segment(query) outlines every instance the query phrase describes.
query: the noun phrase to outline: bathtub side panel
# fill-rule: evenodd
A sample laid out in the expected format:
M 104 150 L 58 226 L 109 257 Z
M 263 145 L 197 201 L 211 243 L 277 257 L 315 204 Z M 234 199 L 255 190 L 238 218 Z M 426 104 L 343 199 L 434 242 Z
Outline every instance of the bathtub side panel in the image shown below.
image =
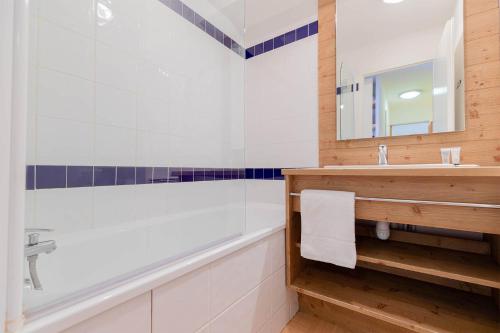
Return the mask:
M 151 293 L 148 292 L 98 315 L 92 318 L 78 324 L 62 332 L 65 333 L 107 333 L 111 332 L 130 333 L 151 333 Z

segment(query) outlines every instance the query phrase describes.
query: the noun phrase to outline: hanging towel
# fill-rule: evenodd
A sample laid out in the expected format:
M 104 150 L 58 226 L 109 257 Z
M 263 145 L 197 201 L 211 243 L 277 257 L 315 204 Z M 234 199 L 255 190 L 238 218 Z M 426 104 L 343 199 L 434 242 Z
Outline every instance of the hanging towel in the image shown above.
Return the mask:
M 305 258 L 329 263 L 353 269 L 356 264 L 355 229 L 355 193 L 349 192 L 318 190 L 305 190 L 301 192 L 301 221 L 302 225 L 301 236 L 301 256 Z

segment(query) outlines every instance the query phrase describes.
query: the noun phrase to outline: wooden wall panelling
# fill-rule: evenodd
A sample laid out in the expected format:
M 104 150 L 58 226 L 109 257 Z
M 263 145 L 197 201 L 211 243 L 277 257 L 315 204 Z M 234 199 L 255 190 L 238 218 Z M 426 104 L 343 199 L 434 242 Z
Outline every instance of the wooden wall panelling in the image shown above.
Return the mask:
M 321 0 L 319 4 L 319 137 L 319 149 L 320 165 L 337 164 L 372 164 L 377 162 L 377 146 L 383 143 L 389 145 L 389 155 L 390 163 L 440 163 L 439 148 L 451 146 L 462 146 L 464 163 L 477 163 L 483 165 L 500 165 L 500 104 L 499 100 L 500 82 L 500 12 L 497 0 L 464 0 L 464 21 L 466 89 L 466 130 L 461 132 L 386 138 L 336 141 L 335 46 L 335 0 Z

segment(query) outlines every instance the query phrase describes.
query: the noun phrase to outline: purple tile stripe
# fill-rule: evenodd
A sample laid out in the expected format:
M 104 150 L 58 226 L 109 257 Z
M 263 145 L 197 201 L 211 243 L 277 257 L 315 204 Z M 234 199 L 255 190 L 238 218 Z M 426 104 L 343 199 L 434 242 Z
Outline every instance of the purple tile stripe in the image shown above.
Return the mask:
M 26 170 L 26 190 L 86 187 L 132 185 L 210 181 L 253 179 L 270 180 L 283 180 L 284 178 L 281 172 L 281 168 L 203 168 L 177 167 L 149 167 L 109 166 L 68 166 L 46 165 L 27 165 Z
M 292 43 L 313 35 L 318 34 L 318 21 L 313 22 L 275 37 L 267 41 L 255 45 L 246 49 L 245 53 L 246 60 L 262 54 L 269 52 L 273 50 Z
M 195 11 L 191 8 L 179 0 L 161 0 L 159 1 L 169 8 L 192 24 L 194 25 L 214 39 L 243 58 L 245 58 L 245 48 L 232 39 Z

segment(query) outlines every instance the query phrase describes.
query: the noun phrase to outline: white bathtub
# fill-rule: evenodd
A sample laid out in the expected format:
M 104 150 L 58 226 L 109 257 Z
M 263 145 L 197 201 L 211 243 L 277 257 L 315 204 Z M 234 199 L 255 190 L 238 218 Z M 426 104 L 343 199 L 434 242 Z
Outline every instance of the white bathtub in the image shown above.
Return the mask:
M 27 318 L 39 317 L 39 313 L 56 310 L 62 304 L 66 305 L 76 300 L 80 300 L 139 274 L 170 263 L 179 259 L 242 235 L 244 228 L 244 209 L 239 205 L 227 205 L 215 208 L 199 210 L 194 214 L 178 214 L 167 217 L 161 217 L 108 228 L 93 229 L 71 234 L 61 234 L 53 233 L 42 236 L 57 240 L 57 249 L 48 255 L 44 254 L 40 255 L 37 264 L 44 291 L 25 290 L 25 314 Z M 243 221 L 238 224 L 233 221 Z
M 156 268 L 151 267 L 146 271 L 120 280 L 110 281 L 104 289 L 101 284 L 100 290 L 87 290 L 88 294 L 83 299 L 81 294 L 73 303 L 66 303 L 62 306 L 54 305 L 43 310 L 28 313 L 29 317 L 23 329 L 23 333 L 45 333 L 61 331 L 91 317 L 103 312 L 121 303 L 155 288 L 230 254 L 284 229 L 281 222 L 279 226 L 267 228 L 248 234 L 237 236 L 218 244 L 183 257 L 161 265 L 155 264 Z M 107 261 L 107 257 L 99 259 Z

